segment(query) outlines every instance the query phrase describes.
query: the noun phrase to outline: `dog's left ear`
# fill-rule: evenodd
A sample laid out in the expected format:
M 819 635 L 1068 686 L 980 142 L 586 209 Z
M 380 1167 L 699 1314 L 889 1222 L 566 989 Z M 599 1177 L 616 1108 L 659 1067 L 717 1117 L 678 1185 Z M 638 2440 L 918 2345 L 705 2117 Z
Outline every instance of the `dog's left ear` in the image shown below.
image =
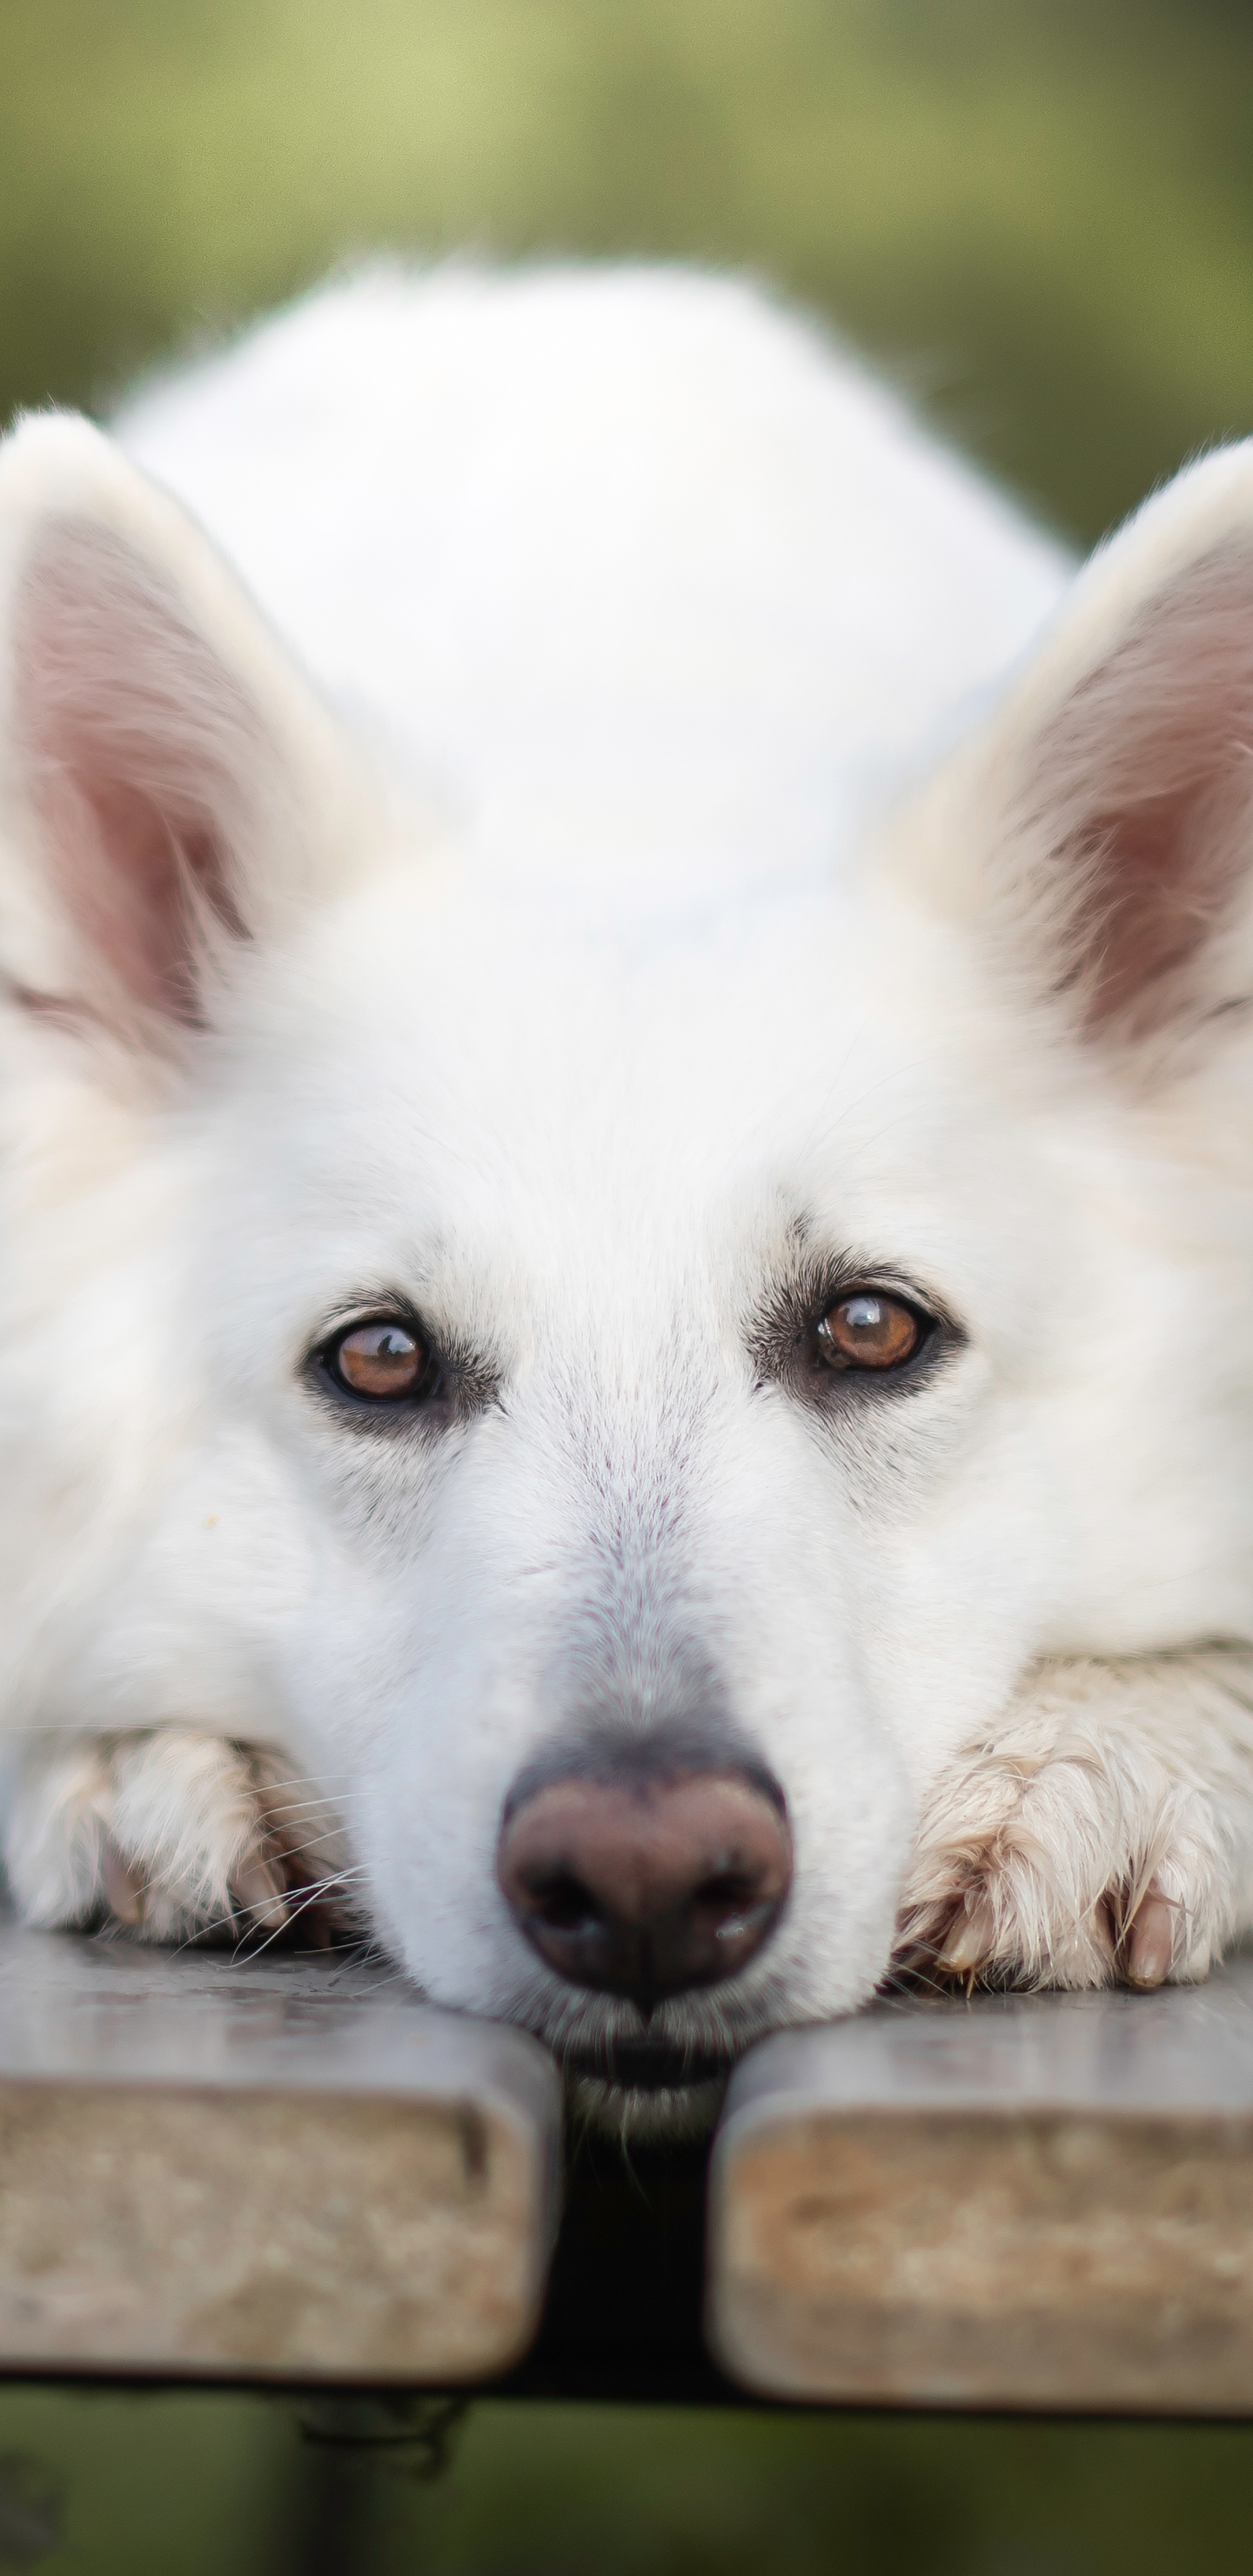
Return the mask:
M 0 968 L 11 992 L 106 1026 L 136 1048 L 167 1050 L 183 1026 L 206 1016 L 216 980 L 243 944 L 279 931 L 359 864 L 364 788 L 349 741 L 199 527 L 85 420 L 54 415 L 29 419 L 0 448 Z
M 1085 1036 L 1123 1041 L 1204 1017 L 1250 990 L 1253 948 L 1253 441 L 1206 459 L 1149 502 L 1088 564 L 1036 657 L 987 730 L 953 761 L 925 810 L 925 875 L 946 910 L 981 919 L 1026 981 L 1041 980 L 1063 998 Z

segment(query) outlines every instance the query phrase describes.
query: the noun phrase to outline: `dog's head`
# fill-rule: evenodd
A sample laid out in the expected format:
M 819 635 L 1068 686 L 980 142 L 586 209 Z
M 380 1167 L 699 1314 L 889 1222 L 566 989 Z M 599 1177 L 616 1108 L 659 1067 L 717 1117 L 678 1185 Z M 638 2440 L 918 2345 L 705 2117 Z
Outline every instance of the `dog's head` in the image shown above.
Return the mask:
M 994 1727 L 1034 1660 L 1249 1633 L 1247 1087 L 1253 619 L 1253 459 L 1242 449 L 1200 466 L 1096 560 L 1026 679 L 843 887 L 630 933 L 478 894 L 366 785 L 355 754 L 195 530 L 82 424 L 45 421 L 19 433 L 0 472 L 7 1260 L 3 1293 L 8 1707 L 23 1722 L 132 1727 L 169 1719 L 276 1742 L 342 1812 L 362 1906 L 434 2000 L 519 2020 L 558 2043 L 601 2101 L 633 2094 L 678 2117 L 724 2061 L 763 2028 L 856 2005 L 883 1974 L 918 1802 L 954 1751 Z

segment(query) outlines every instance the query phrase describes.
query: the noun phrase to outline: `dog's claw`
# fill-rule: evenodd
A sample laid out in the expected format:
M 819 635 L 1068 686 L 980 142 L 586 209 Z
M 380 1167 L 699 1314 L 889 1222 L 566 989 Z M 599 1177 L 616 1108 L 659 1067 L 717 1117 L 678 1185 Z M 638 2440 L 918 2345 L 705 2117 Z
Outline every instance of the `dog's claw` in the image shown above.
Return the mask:
M 1156 1988 L 1166 1980 L 1173 1961 L 1175 1937 L 1174 1907 L 1154 1883 L 1145 1894 L 1124 1935 L 1124 1974 L 1129 1985 L 1144 1989 Z
M 104 1894 L 114 1920 L 127 1928 L 137 1928 L 144 1920 L 148 1891 L 144 1881 L 110 1836 L 105 1834 L 101 1846 L 100 1869 Z
M 976 1897 L 973 1902 L 968 1898 L 951 1923 L 942 1948 L 937 1955 L 935 1965 L 943 1973 L 955 1976 L 970 1975 L 978 1969 L 992 1948 L 995 1936 L 995 1920 L 992 1905 L 986 1897 Z
M 231 1894 L 259 1928 L 273 1932 L 284 1930 L 290 1918 L 283 1880 L 274 1864 L 258 1854 L 253 1854 L 238 1867 L 231 1882 Z

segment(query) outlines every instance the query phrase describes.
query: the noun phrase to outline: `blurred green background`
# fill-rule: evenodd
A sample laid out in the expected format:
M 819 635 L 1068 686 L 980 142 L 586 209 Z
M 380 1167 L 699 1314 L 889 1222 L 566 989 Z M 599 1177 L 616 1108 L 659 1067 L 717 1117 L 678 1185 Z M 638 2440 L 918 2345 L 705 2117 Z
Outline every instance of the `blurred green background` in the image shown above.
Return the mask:
M 1253 429 L 1253 6 L 1225 0 L 0 0 L 0 411 L 57 398 L 103 407 L 137 369 L 198 345 L 340 262 L 377 249 L 665 253 L 729 262 L 763 273 L 842 323 L 957 437 L 1061 527 L 1089 539 L 1206 441 Z M 484 2404 L 473 2411 L 447 2476 L 427 2485 L 369 2460 L 308 2451 L 290 2410 L 261 2400 L 0 2391 L 0 2565 L 84 2576 L 347 2576 L 589 2576 L 1165 2576 L 1245 2565 L 1253 2497 L 1253 2431 L 918 2423 Z
M 426 2478 L 420 2454 L 331 2451 L 302 2441 L 300 2408 L 282 2399 L 32 2390 L 0 2395 L 0 2567 L 37 2566 L 41 2576 L 1214 2576 L 1248 2566 L 1253 2436 L 1240 2428 L 997 2424 L 484 2402 L 469 2410 L 441 2475 Z
M 915 390 L 949 429 L 1067 529 L 1090 538 L 1200 443 L 1253 427 L 1253 12 L 1244 0 L 0 0 L 0 411 L 50 398 L 100 403 L 138 367 L 287 295 L 336 261 L 380 245 L 681 253 L 760 269 L 840 320 Z

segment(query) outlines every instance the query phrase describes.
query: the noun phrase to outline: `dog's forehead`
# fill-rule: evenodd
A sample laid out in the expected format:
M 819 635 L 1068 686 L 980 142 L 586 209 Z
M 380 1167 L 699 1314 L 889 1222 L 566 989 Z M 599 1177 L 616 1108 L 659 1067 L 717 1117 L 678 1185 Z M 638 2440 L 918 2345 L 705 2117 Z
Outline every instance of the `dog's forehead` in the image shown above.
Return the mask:
M 940 1210 L 969 1196 L 973 1170 L 1005 1150 L 996 1090 L 972 1064 L 959 958 L 945 962 L 902 921 L 885 922 L 851 892 L 806 890 L 716 916 L 623 922 L 466 895 L 424 904 L 404 885 L 376 888 L 331 920 L 263 1013 L 238 1093 L 259 1178 L 282 1166 L 287 1202 L 325 1232 L 330 1211 L 344 1227 L 381 1235 L 456 1237 L 476 1265 L 487 1247 L 508 1245 L 536 1268 L 630 1244 L 657 1263 L 667 1238 L 682 1259 L 725 1262 L 728 1237 L 753 1261 L 802 1216 L 869 1250 L 895 1225 L 924 1238 Z M 250 1113 L 259 1086 L 268 1101 L 264 1123 Z

